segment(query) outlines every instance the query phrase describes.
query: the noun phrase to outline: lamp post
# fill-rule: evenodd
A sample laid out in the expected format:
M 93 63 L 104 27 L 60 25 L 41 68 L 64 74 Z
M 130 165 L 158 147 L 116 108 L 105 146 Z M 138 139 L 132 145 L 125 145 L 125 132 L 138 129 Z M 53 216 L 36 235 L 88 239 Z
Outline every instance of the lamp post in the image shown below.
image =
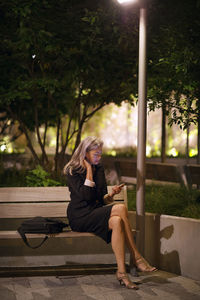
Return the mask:
M 139 31 L 139 58 L 138 81 L 138 121 L 137 158 L 137 182 L 136 205 L 136 228 L 139 233 L 139 239 L 137 239 L 137 245 L 141 253 L 144 255 L 145 235 L 145 175 L 146 145 L 146 89 L 147 91 L 146 84 L 146 39 L 147 15 L 146 8 L 143 1 L 139 0 L 116 0 L 121 4 L 129 4 L 133 2 L 137 3 L 142 2 L 140 6 Z

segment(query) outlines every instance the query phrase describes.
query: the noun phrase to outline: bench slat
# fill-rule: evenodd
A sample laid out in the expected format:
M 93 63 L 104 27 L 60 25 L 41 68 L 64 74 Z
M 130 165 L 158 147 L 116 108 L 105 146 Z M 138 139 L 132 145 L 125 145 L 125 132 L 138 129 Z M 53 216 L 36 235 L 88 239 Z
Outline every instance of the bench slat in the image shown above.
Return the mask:
M 9 218 L 31 218 L 36 216 L 51 217 L 66 217 L 67 215 L 67 209 L 69 202 L 63 202 L 55 203 L 51 202 L 49 203 L 10 203 L 6 204 L 4 203 L 0 205 L 0 218 L 4 219 Z M 115 201 L 115 203 L 125 203 L 122 201 Z
M 85 232 L 83 232 L 79 233 L 81 232 L 67 231 L 69 232 L 62 232 L 58 234 L 50 235 L 48 236 L 51 237 L 57 237 L 61 238 L 70 237 L 68 238 L 73 237 L 90 236 L 94 236 L 94 234 Z M 16 239 L 21 238 L 20 233 L 19 235 L 18 231 L 0 231 L 0 239 Z M 26 237 L 29 238 L 44 238 L 45 236 L 45 234 L 26 234 Z
M 60 202 L 62 203 L 18 203 L 10 204 L 12 203 L 5 204 L 1 204 L 0 207 L 0 217 L 3 218 L 29 218 L 37 216 L 50 217 L 66 217 L 66 211 L 68 204 L 69 203 Z
M 16 188 L 10 187 L 12 188 L 0 188 L 0 202 L 7 202 L 5 203 L 14 202 L 53 202 L 66 201 L 70 201 L 70 193 L 68 187 L 14 187 Z M 124 200 L 126 195 L 126 187 L 124 187 L 121 192 L 114 197 L 115 200 Z M 112 186 L 108 186 L 108 189 L 109 193 L 112 189 Z
M 58 233 L 60 234 L 49 235 L 49 237 L 62 238 L 83 237 L 86 237 L 95 236 L 95 234 L 86 232 L 82 232 L 68 231 L 64 232 Z M 21 240 L 21 237 L 18 231 L 12 230 L 14 231 L 0 231 L 0 238 L 1 240 L 6 239 L 16 239 L 20 238 Z M 26 237 L 31 239 L 38 238 L 44 238 L 45 236 L 45 234 L 26 234 Z M 132 233 L 135 234 L 136 232 L 136 230 L 134 229 L 132 229 Z
M 163 163 L 155 162 L 146 162 L 146 174 L 145 178 L 148 179 L 160 181 L 172 182 L 179 183 L 184 183 L 180 169 L 176 164 Z M 124 182 L 130 182 L 130 178 L 135 178 L 136 180 L 137 174 L 137 163 L 131 160 L 126 160 L 124 161 L 117 161 L 115 162 L 115 166 L 118 176 L 118 178 L 120 182 L 124 180 Z M 127 176 L 128 180 L 128 181 L 126 179 Z
M 32 202 L 49 201 L 47 202 L 54 201 L 61 201 L 70 200 L 70 193 L 68 187 L 14 187 L 16 188 L 10 187 L 12 188 L 0 188 L 0 202 Z
M 0 218 L 29 218 L 37 216 L 52 217 L 66 217 L 66 213 L 67 207 L 70 201 L 70 193 L 68 187 L 24 187 L 19 187 L 17 188 L 0 188 Z M 114 196 L 114 201 L 117 203 L 124 203 L 127 207 L 127 191 L 125 186 L 120 193 Z M 112 189 L 112 186 L 108 186 L 109 193 Z
M 200 165 L 190 164 L 189 166 L 189 164 L 185 166 L 185 170 L 188 182 L 189 185 L 192 186 L 192 184 L 196 184 L 199 185 L 200 183 Z

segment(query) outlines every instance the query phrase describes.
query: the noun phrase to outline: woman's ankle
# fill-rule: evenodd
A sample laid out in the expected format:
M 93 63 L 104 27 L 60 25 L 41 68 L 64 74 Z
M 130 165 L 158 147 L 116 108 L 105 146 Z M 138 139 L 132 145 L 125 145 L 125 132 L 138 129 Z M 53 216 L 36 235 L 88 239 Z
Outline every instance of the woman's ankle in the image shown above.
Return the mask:
M 126 270 L 124 269 L 117 269 L 117 273 L 120 274 L 126 274 Z

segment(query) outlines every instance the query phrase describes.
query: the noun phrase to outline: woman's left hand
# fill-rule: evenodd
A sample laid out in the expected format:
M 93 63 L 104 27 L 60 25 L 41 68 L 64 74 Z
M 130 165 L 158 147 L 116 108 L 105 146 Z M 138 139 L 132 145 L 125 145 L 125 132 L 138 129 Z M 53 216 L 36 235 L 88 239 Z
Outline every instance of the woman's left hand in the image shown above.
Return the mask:
M 110 196 L 112 197 L 116 194 L 119 194 L 121 191 L 124 185 L 125 184 L 119 184 L 121 185 L 117 185 L 112 188 L 112 191 Z

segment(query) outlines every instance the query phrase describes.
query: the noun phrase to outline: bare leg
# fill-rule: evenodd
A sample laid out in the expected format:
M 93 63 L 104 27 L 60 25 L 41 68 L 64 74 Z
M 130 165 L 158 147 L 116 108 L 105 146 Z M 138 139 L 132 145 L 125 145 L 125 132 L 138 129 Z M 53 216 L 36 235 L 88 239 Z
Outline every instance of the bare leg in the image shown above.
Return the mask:
M 122 219 L 118 216 L 114 216 L 109 219 L 109 228 L 112 229 L 112 236 L 111 240 L 112 248 L 116 257 L 116 258 L 118 269 L 121 272 L 125 272 L 125 240 L 123 226 Z
M 125 206 L 126 205 L 120 204 L 116 204 L 118 205 L 114 205 L 111 212 L 111 217 L 114 216 L 120 216 L 123 221 L 124 225 L 124 231 L 127 245 L 133 257 L 133 263 L 135 263 L 139 270 L 142 271 L 146 271 L 150 272 L 155 270 L 156 268 L 150 266 L 144 259 L 139 252 L 135 244 L 132 233 L 130 223 L 128 219 L 128 212 Z
M 111 212 L 111 217 L 114 216 L 119 216 L 122 218 L 124 225 L 126 242 L 128 247 L 131 252 L 133 256 L 134 261 L 135 260 L 141 256 L 135 244 L 132 233 L 130 224 L 128 219 L 128 215 L 126 207 L 122 204 L 116 204 L 118 205 L 114 205 Z
M 117 278 L 121 284 L 125 285 L 128 288 L 133 289 L 137 289 L 137 287 L 134 283 L 130 281 L 126 273 L 125 262 L 125 237 L 123 221 L 120 216 L 111 216 L 109 220 L 109 227 L 112 231 L 112 236 L 111 240 L 112 248 L 116 258 L 118 269 L 117 273 L 116 274 Z

